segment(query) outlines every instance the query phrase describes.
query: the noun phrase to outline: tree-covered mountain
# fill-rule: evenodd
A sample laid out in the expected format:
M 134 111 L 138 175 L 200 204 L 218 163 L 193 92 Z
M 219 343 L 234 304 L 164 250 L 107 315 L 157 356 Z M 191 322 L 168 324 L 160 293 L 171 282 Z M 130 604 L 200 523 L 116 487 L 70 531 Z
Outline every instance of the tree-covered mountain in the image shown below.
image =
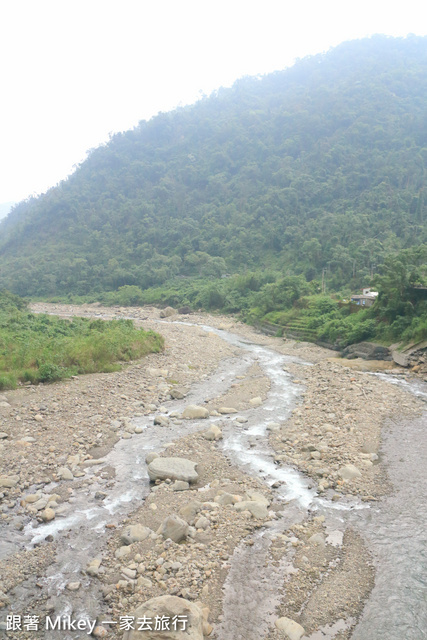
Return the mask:
M 343 44 L 327 53 L 300 60 L 291 68 L 262 77 L 239 79 L 231 89 L 223 89 L 191 106 L 159 115 L 129 131 L 114 135 L 108 144 L 93 150 L 72 176 L 42 196 L 18 204 L 0 227 L 0 286 L 22 295 L 61 295 L 68 292 L 83 295 L 134 284 L 144 290 L 180 276 L 218 278 L 222 275 L 250 271 L 273 271 L 288 276 L 303 275 L 309 282 L 324 276 L 329 288 L 361 286 L 389 254 L 427 241 L 425 218 L 427 214 L 426 172 L 427 152 L 427 38 L 413 36 L 397 39 L 379 36 Z
M 4 203 L 0 203 L 0 219 L 1 219 L 7 216 L 16 202 L 8 202 Z

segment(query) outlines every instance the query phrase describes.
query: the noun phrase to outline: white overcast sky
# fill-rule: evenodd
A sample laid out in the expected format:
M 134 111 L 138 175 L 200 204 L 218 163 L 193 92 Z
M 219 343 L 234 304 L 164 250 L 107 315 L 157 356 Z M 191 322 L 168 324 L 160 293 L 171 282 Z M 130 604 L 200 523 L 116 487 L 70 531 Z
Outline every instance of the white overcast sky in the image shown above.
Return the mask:
M 296 58 L 325 51 L 343 41 L 381 33 L 396 36 L 427 34 L 427 6 L 420 0 L 395 1 L 391 0 L 213 0 L 0 0 L 0 202 L 17 201 L 46 190 L 67 176 L 85 157 L 87 150 L 107 140 L 110 133 L 128 129 L 159 112 L 194 102 L 203 93 L 207 94 L 221 86 L 229 86 L 239 77 L 266 73 L 290 66 Z

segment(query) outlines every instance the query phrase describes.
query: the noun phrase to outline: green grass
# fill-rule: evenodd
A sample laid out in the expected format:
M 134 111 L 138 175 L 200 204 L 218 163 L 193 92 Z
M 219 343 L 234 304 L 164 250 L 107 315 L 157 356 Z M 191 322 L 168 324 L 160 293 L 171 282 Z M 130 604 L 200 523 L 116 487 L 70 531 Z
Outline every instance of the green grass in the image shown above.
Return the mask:
M 135 328 L 132 321 L 123 319 L 107 321 L 78 318 L 67 320 L 53 316 L 30 314 L 20 299 L 6 292 L 0 292 L 0 389 L 15 388 L 20 383 L 29 382 L 33 384 L 52 382 L 78 374 L 118 371 L 122 363 L 141 358 L 150 352 L 160 352 L 163 348 L 163 337 L 153 332 Z
M 368 309 L 361 309 L 353 313 L 351 308 L 347 305 L 339 306 L 337 301 L 325 295 L 312 295 L 299 298 L 292 307 L 285 310 L 278 310 L 272 311 L 263 316 L 260 321 L 266 321 L 281 327 L 283 335 L 296 335 L 302 340 L 328 342 L 336 347 L 342 348 L 350 344 L 366 340 L 371 340 L 376 337 L 378 329 L 377 324 Z

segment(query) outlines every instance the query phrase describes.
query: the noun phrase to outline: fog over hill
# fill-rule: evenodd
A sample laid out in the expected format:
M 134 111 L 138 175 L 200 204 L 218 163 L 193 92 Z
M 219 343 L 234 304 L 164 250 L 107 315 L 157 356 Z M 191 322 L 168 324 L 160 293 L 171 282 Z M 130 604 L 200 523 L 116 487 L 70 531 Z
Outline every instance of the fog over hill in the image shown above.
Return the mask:
M 11 210 L 11 208 L 17 203 L 13 202 L 8 202 L 6 203 L 0 203 L 0 219 L 1 219 L 7 216 Z
M 134 284 L 142 289 L 163 284 L 178 276 L 214 278 L 247 270 L 302 275 L 309 281 L 326 277 L 330 289 L 363 284 L 388 254 L 426 241 L 425 166 L 427 159 L 427 37 L 397 38 L 377 37 L 345 43 L 327 53 L 301 60 L 291 68 L 259 78 L 244 78 L 193 105 L 159 115 L 129 131 L 114 135 L 109 143 L 94 150 L 70 178 L 41 196 L 21 203 L 0 227 L 0 285 L 22 295 L 89 294 Z

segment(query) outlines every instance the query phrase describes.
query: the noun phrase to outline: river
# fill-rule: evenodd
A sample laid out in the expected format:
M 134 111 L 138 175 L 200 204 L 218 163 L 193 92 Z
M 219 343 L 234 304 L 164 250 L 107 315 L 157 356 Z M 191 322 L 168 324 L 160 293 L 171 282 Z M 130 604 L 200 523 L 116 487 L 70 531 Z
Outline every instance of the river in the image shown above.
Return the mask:
M 256 362 L 270 381 L 270 392 L 264 405 L 239 413 L 247 419 L 244 430 L 231 416 L 223 430 L 222 450 L 232 463 L 251 475 L 259 477 L 275 491 L 276 500 L 288 504 L 286 516 L 258 534 L 252 547 L 238 546 L 232 559 L 229 574 L 225 587 L 222 622 L 215 627 L 217 640 L 261 640 L 272 626 L 288 559 L 275 567 L 265 561 L 274 536 L 313 513 L 324 515 L 332 539 L 338 540 L 348 526 L 357 527 L 373 552 L 376 571 L 375 586 L 352 636 L 353 640 L 421 640 L 427 637 L 427 559 L 426 540 L 427 454 L 425 443 L 426 415 L 405 424 L 389 421 L 384 432 L 381 456 L 394 487 L 394 492 L 379 502 L 368 505 L 355 498 L 333 503 L 328 496 L 319 497 L 310 480 L 293 468 L 274 464 L 274 453 L 268 443 L 267 424 L 285 421 L 303 393 L 303 387 L 293 382 L 292 377 L 285 369 L 290 361 L 309 368 L 310 362 L 281 354 L 229 332 L 205 325 L 202 330 L 215 333 L 239 350 L 241 356 L 223 361 L 213 376 L 194 385 L 186 399 L 166 402 L 167 413 L 181 412 L 187 404 L 197 404 L 226 392 L 235 378 Z M 58 543 L 57 557 L 48 570 L 44 583 L 47 597 L 51 599 L 56 615 L 76 615 L 93 619 L 98 615 L 101 596 L 96 583 L 87 579 L 85 592 L 70 593 L 64 587 L 101 549 L 104 541 L 101 535 L 106 523 L 119 522 L 132 511 L 134 503 L 148 496 L 150 487 L 144 461 L 147 452 L 162 449 L 165 444 L 201 428 L 192 420 L 181 425 L 159 428 L 153 425 L 154 414 L 133 421 L 142 428 L 139 435 L 119 441 L 105 458 L 104 465 L 115 469 L 115 480 L 109 483 L 108 496 L 104 501 L 94 501 L 90 496 L 106 487 L 94 478 L 90 487 L 83 487 L 63 510 L 61 518 L 34 528 L 30 522 L 26 527 L 18 543 L 30 548 L 52 535 Z M 355 621 L 337 619 L 305 640 L 333 639 Z M 15 590 L 14 608 L 22 609 L 28 596 L 30 581 Z M 6 555 L 14 551 L 5 537 L 0 549 Z M 425 384 L 406 389 L 419 395 L 425 393 Z M 71 632 L 62 636 L 67 639 L 86 637 L 84 633 Z M 266 597 L 255 598 L 261 583 Z M 46 639 L 57 638 L 57 632 L 47 632 Z M 211 416 L 211 423 L 220 420 Z

